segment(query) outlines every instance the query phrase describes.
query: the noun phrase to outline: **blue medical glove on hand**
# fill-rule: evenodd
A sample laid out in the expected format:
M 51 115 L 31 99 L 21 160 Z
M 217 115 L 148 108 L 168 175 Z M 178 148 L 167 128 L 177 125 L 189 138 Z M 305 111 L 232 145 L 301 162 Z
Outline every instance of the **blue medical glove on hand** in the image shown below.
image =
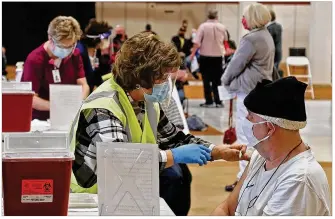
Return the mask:
M 202 145 L 194 144 L 188 144 L 190 145 L 186 145 L 171 149 L 172 155 L 173 153 L 174 163 L 184 163 L 186 164 L 197 163 L 201 166 L 208 163 L 206 162 L 211 159 L 211 150 L 208 148 Z

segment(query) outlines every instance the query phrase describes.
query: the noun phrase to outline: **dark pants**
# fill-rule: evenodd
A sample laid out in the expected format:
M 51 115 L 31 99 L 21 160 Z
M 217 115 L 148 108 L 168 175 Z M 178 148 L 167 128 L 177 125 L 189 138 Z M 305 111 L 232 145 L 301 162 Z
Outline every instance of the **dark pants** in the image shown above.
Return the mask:
M 191 205 L 191 186 L 192 176 L 186 164 L 176 164 L 171 167 L 164 170 L 160 175 L 160 197 L 164 199 L 176 216 L 187 216 Z
M 221 84 L 221 78 L 223 71 L 223 65 L 222 67 L 223 58 L 221 57 L 216 57 L 200 56 L 200 71 L 202 75 L 203 80 L 204 92 L 206 103 L 207 104 L 213 104 L 212 91 L 214 95 L 214 100 L 216 104 L 221 104 L 221 101 L 219 97 L 218 88 Z
M 277 70 L 280 77 L 281 78 L 283 78 L 283 72 L 279 67 L 280 61 L 278 62 L 274 62 L 274 65 Z

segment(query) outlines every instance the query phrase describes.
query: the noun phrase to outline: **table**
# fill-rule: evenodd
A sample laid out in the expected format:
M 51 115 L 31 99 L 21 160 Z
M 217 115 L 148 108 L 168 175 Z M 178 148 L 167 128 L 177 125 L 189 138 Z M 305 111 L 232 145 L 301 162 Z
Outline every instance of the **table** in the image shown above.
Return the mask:
M 99 216 L 98 208 L 97 207 L 89 208 L 71 208 L 71 203 L 68 211 L 68 216 Z M 160 198 L 160 216 L 176 216 L 167 204 L 164 199 Z M 97 199 L 97 195 L 95 195 L 96 197 L 96 201 Z M 70 202 L 71 202 L 71 198 L 70 198 Z M 71 197 L 71 193 L 70 196 Z
M 68 210 L 68 216 L 99 216 L 98 209 L 97 207 L 91 208 L 71 208 L 71 206 Z M 160 216 L 176 216 L 167 204 L 164 199 L 160 198 Z M 2 199 L 1 208 L 2 212 L 1 213 L 2 217 L 4 215 L 3 208 L 3 201 Z M 95 196 L 97 196 L 96 194 Z M 71 197 L 71 194 L 70 195 Z

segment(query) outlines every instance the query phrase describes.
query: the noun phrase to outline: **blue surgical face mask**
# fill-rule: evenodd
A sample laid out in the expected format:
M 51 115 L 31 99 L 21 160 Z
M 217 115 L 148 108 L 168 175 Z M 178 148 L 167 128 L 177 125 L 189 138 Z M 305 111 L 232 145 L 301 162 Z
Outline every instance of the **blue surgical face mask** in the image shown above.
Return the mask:
M 54 50 L 52 52 L 55 56 L 62 59 L 70 55 L 73 49 L 74 48 L 61 48 L 55 45 Z
M 167 81 L 160 84 L 156 84 L 154 85 L 152 90 L 152 94 L 146 94 L 144 91 L 144 97 L 146 101 L 153 102 L 157 102 L 161 103 L 168 97 L 169 91 L 169 82 Z

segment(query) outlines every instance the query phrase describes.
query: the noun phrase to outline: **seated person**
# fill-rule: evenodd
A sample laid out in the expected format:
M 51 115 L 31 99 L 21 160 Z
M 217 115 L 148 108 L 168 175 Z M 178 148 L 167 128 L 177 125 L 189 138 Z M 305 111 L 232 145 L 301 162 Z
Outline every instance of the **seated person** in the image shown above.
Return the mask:
M 161 107 L 164 112 L 169 120 L 170 121 L 177 127 L 182 130 L 184 129 L 183 116 L 180 112 L 178 108 L 177 102 L 176 102 L 178 98 L 176 100 L 173 95 L 171 95 L 171 97 L 161 103 Z M 180 83 L 185 83 L 187 76 L 186 70 L 182 70 L 182 66 L 176 73 L 171 73 L 171 77 L 172 89 L 177 89 L 178 95 L 180 101 L 182 105 L 185 98 L 183 87 L 183 84 Z M 168 92 L 172 94 L 172 90 Z
M 299 81 L 294 77 L 288 77 L 272 82 L 264 79 L 245 99 L 244 103 L 249 113 L 243 124 L 243 130 L 250 145 L 256 149 L 240 180 L 228 198 L 216 208 L 212 215 L 261 216 L 329 216 L 331 206 L 329 185 L 324 171 L 315 158 L 309 146 L 304 143 L 298 131 L 306 126 L 306 116 L 304 96 L 307 85 Z
M 73 85 L 77 84 L 82 86 L 82 98 L 85 99 L 89 94 L 89 87 L 85 77 L 85 73 L 82 60 L 78 49 L 76 49 L 76 43 L 80 38 L 82 33 L 78 22 L 73 17 L 59 16 L 51 21 L 48 28 L 48 41 L 44 43 L 30 53 L 27 58 L 24 64 L 24 68 L 22 78 L 22 82 L 32 82 L 33 91 L 36 93 L 33 99 L 33 110 L 32 119 L 45 120 L 49 119 L 50 106 L 49 97 L 49 84 L 68 84 Z
M 237 48 L 236 45 L 235 41 L 231 40 L 230 35 L 228 30 L 226 30 L 227 38 L 228 39 L 224 41 L 225 53 L 225 62 L 229 62 L 227 60 L 232 58 L 232 56 L 235 52 Z

